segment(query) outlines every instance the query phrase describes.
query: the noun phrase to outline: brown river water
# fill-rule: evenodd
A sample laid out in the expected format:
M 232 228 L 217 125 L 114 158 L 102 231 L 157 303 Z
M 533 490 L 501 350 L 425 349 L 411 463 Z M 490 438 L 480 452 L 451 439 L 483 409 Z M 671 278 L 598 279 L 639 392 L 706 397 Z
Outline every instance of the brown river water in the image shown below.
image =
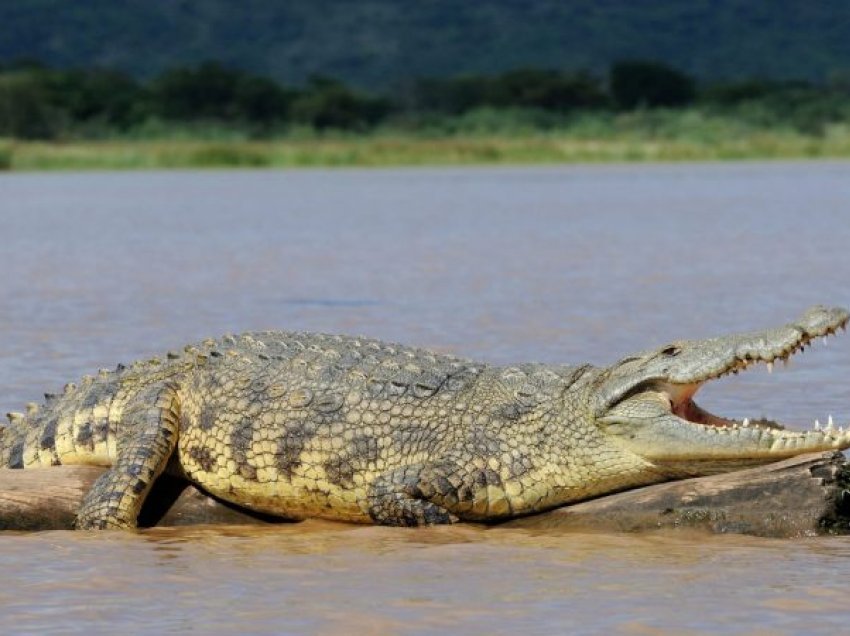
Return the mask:
M 675 338 L 702 337 L 784 323 L 812 303 L 850 304 L 850 163 L 797 163 L 520 168 L 49 174 L 0 174 L 0 408 L 11 411 L 92 371 L 228 332 L 272 328 L 359 333 L 500 363 L 523 361 L 606 363 Z M 563 634 L 836 634 L 850 629 L 850 536 L 777 540 L 668 531 L 635 535 L 573 533 L 548 529 L 463 526 L 415 529 L 374 528 L 311 521 L 283 526 L 158 528 L 132 533 L 0 533 L 0 633 Z M 775 417 L 798 428 L 833 414 L 840 425 L 850 423 L 850 338 L 815 347 L 772 375 L 761 369 L 707 386 L 699 403 L 726 416 Z

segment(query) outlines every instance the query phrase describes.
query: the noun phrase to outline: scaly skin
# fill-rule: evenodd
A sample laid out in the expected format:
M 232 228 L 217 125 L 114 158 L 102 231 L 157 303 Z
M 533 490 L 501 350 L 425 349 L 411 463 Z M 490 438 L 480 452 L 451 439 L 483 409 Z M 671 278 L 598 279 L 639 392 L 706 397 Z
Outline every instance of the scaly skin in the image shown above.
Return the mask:
M 608 368 L 534 365 L 497 367 L 367 339 L 268 331 L 210 340 L 164 357 L 86 378 L 24 414 L 10 414 L 11 425 L 0 433 L 0 466 L 19 468 L 65 464 L 91 464 L 111 467 L 88 492 L 77 518 L 78 528 L 132 528 L 153 481 L 165 470 L 182 475 L 211 494 L 244 507 L 293 519 L 313 517 L 394 525 L 410 525 L 499 520 L 532 513 L 601 494 L 679 477 L 713 473 L 773 461 L 800 453 L 850 447 L 850 433 L 833 429 L 791 433 L 772 423 L 738 422 L 710 415 L 691 400 L 700 384 L 755 362 L 787 357 L 815 337 L 826 336 L 849 321 L 846 310 L 813 307 L 795 323 L 778 329 L 674 344 L 626 358 Z

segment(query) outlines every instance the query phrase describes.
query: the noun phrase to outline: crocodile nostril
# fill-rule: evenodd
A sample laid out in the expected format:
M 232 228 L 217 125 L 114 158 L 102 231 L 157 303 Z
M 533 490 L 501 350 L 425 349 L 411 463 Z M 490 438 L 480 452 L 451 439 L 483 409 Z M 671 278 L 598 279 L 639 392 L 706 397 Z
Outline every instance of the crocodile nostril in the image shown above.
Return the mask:
M 661 353 L 668 356 L 673 357 L 678 356 L 681 351 L 680 347 L 676 346 L 670 346 L 664 349 L 663 349 Z

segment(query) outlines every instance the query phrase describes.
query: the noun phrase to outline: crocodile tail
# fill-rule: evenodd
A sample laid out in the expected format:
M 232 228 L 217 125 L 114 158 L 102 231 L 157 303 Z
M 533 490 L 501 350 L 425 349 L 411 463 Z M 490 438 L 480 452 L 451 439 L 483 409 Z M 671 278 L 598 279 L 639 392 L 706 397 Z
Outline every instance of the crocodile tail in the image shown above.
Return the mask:
M 16 427 L 11 426 L 0 426 L 0 467 L 7 468 L 22 468 L 22 452 L 23 446 L 21 437 L 17 432 Z M 10 422 L 14 422 L 10 413 Z
M 26 435 L 26 428 L 24 424 L 26 419 L 23 414 L 17 413 L 7 413 L 6 417 L 9 421 L 8 425 L 4 426 L 0 426 L 0 468 L 23 468 L 23 458 Z

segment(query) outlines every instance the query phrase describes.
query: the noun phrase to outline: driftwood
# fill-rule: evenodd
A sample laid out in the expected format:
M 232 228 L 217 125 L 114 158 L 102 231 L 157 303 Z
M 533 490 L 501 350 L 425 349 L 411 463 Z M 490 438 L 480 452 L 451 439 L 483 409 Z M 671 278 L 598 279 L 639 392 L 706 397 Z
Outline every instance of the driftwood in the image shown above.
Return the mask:
M 22 470 L 0 469 L 0 530 L 35 530 L 72 529 L 78 508 L 85 494 L 106 468 L 88 466 L 57 466 L 53 467 Z M 282 520 L 240 509 L 214 499 L 184 481 L 165 475 L 157 480 L 139 517 L 140 525 L 146 527 L 157 525 L 170 526 L 205 524 L 255 524 L 281 522 Z
M 804 455 L 755 468 L 717 475 L 664 483 L 611 495 L 565 507 L 544 514 L 513 521 L 509 525 L 548 529 L 611 531 L 637 531 L 653 529 L 685 527 L 703 529 L 718 533 L 733 533 L 775 537 L 790 537 L 823 534 L 850 534 L 850 466 L 841 452 L 822 452 Z
M 635 531 L 674 527 L 703 528 L 711 531 L 781 537 L 850 532 L 850 467 L 841 453 L 815 453 L 760 467 L 726 474 L 666 483 L 607 496 L 538 515 L 508 522 L 506 526 L 550 530 Z M 101 467 L 61 466 L 43 469 L 21 470 L 0 470 L 0 529 L 38 530 L 71 528 L 80 501 L 95 479 L 104 471 Z M 140 517 L 140 525 L 242 524 L 280 522 L 274 518 L 247 512 L 214 499 L 182 481 L 163 476 L 157 483 Z

